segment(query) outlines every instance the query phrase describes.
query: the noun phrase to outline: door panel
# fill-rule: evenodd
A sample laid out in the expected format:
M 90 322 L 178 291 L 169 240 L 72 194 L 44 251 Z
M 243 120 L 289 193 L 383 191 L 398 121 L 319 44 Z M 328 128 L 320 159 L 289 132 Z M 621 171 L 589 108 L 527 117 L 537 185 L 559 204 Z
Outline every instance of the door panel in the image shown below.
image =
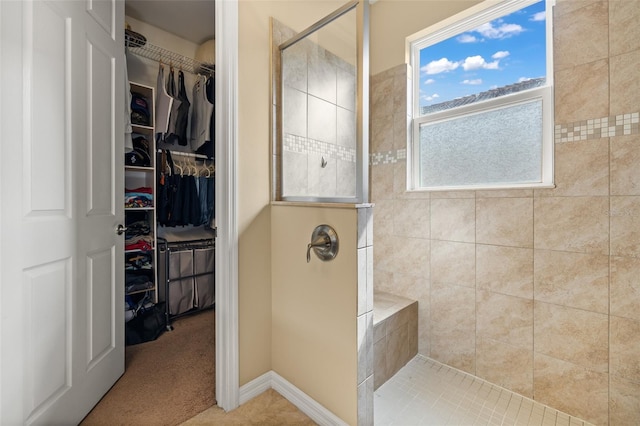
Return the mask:
M 23 25 L 29 36 L 25 41 L 24 67 L 31 71 L 24 87 L 25 91 L 24 118 L 26 122 L 26 132 L 24 141 L 26 177 L 26 194 L 30 194 L 26 207 L 27 211 L 32 210 L 49 212 L 65 210 L 69 205 L 69 173 L 68 161 L 70 150 L 70 112 L 71 88 L 68 84 L 71 80 L 71 69 L 69 61 L 70 29 L 70 22 L 54 4 L 35 1 L 32 5 L 26 4 Z
M 71 330 L 69 314 L 71 310 L 66 298 L 69 294 L 68 284 L 71 276 L 71 261 L 67 258 L 24 270 L 24 284 L 27 297 L 25 333 L 28 337 L 27 344 L 26 386 L 29 397 L 28 412 L 37 412 L 51 404 L 70 388 L 70 368 L 71 364 L 70 337 Z
M 83 163 L 78 169 L 83 175 L 80 194 L 82 207 L 79 217 L 81 233 L 93 234 L 93 238 L 80 240 L 79 249 L 87 255 L 79 276 L 86 277 L 86 293 L 82 295 L 87 310 L 81 312 L 85 319 L 87 348 L 86 369 L 94 375 L 100 376 L 123 367 L 124 353 L 124 303 L 123 262 L 124 236 L 116 237 L 115 228 L 124 221 L 123 156 L 124 121 L 121 109 L 124 83 L 122 69 L 124 36 L 119 34 L 114 43 L 112 17 L 115 4 L 111 1 L 87 1 L 86 40 L 86 97 L 87 101 L 86 128 L 87 140 Z
M 87 260 L 88 283 L 90 306 L 90 310 L 87 317 L 90 322 L 89 330 L 90 352 L 88 358 L 89 363 L 88 368 L 92 369 L 95 363 L 114 349 L 116 336 L 114 312 L 112 300 L 114 299 L 115 282 L 113 274 L 114 255 L 115 249 L 108 249 L 88 254 Z
M 73 245 L 71 239 L 73 224 L 70 160 L 72 147 L 71 128 L 71 88 L 67 83 L 71 80 L 72 68 L 68 60 L 70 52 L 70 21 L 64 10 L 51 2 L 24 3 L 22 19 L 24 34 L 23 65 L 26 71 L 24 85 L 22 164 L 24 178 L 22 195 L 23 215 L 22 219 L 23 241 L 22 276 L 24 316 L 24 386 L 26 423 L 34 422 L 70 390 L 72 377 L 71 370 L 73 356 L 71 331 L 72 327 L 71 285 L 73 274 Z
M 82 63 L 80 67 L 84 72 L 84 77 L 78 81 L 78 91 L 83 97 L 82 121 L 78 129 L 85 143 L 78 145 L 76 169 L 78 176 L 76 193 L 78 204 L 77 228 L 79 237 L 77 241 L 78 259 L 76 272 L 78 277 L 78 304 L 76 314 L 79 320 L 77 336 L 77 353 L 79 357 L 73 367 L 77 375 L 85 378 L 84 394 L 77 395 L 85 406 L 83 416 L 88 412 L 124 371 L 124 235 L 116 236 L 115 229 L 124 219 L 124 121 L 121 108 L 124 103 L 124 32 L 114 30 L 124 27 L 123 1 L 94 0 L 82 3 L 83 11 Z M 114 15 L 119 17 L 119 24 L 114 27 Z
M 106 42 L 90 37 L 87 41 L 87 79 L 88 111 L 87 118 L 88 138 L 87 142 L 88 146 L 87 159 L 88 197 L 87 215 L 111 215 L 115 213 L 113 183 L 115 171 L 110 163 L 105 168 L 105 159 L 110 159 L 114 153 L 115 134 L 113 133 L 114 113 L 110 103 L 116 95 L 114 85 L 115 74 L 113 57 L 103 46 Z M 117 172 L 123 174 L 123 169 Z
M 116 5 L 114 1 L 108 0 L 87 0 L 86 4 L 88 15 L 92 17 L 96 23 L 97 23 L 101 26 L 105 33 L 109 34 L 115 41 L 116 37 L 114 25 Z
M 124 43 L 122 30 L 124 23 L 124 2 L 112 0 L 76 1 L 38 1 L 0 2 L 1 108 L 2 134 L 0 180 L 2 190 L 0 268 L 0 351 L 0 424 L 77 424 L 87 414 L 124 371 L 124 311 L 123 236 L 117 236 L 114 229 L 124 220 L 123 155 L 124 120 L 121 111 L 124 100 Z

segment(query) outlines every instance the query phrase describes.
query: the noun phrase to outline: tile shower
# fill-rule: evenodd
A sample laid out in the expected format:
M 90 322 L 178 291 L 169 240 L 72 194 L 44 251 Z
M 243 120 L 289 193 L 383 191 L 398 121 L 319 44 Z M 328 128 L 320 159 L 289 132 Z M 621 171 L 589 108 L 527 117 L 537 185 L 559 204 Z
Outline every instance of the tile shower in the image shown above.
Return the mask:
M 407 67 L 403 64 L 371 77 L 371 200 L 374 204 L 374 267 L 375 289 L 418 300 L 419 353 L 598 425 L 634 424 L 640 416 L 640 204 L 640 135 L 639 131 L 640 83 L 637 70 L 640 64 L 640 8 L 637 1 L 559 0 L 554 12 L 555 86 L 555 189 L 406 193 Z

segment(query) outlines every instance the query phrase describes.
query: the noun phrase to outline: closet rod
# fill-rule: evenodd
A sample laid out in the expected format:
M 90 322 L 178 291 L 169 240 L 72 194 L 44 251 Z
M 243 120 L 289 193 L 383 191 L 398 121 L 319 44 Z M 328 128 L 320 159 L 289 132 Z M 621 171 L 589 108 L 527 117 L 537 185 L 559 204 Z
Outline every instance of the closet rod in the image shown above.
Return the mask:
M 205 159 L 212 159 L 206 155 L 186 152 L 180 151 L 168 150 L 171 154 L 172 156 L 176 155 L 181 156 L 198 158 Z M 162 149 L 158 149 L 157 151 L 158 153 L 162 153 Z
M 125 45 L 128 51 L 138 56 L 164 63 L 194 74 L 203 74 L 211 76 L 215 76 L 215 66 L 210 64 L 205 64 L 196 60 L 154 45 L 146 41 L 142 41 L 125 34 Z

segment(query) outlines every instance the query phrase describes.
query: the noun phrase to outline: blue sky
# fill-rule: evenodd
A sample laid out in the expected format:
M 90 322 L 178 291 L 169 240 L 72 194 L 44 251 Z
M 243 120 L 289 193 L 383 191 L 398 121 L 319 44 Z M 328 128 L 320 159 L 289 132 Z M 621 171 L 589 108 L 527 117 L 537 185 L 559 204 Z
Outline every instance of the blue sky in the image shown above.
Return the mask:
M 420 106 L 431 105 L 498 87 L 509 85 L 527 79 L 546 76 L 545 33 L 545 2 L 542 1 L 441 42 L 422 49 L 420 53 Z

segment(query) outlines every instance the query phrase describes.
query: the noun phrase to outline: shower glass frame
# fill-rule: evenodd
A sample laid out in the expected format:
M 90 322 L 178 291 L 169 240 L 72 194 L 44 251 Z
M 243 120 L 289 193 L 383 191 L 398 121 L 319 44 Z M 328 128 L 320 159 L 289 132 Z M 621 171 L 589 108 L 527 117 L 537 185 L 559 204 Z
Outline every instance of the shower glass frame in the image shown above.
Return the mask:
M 369 197 L 369 96 L 369 4 L 368 0 L 357 0 L 349 2 L 294 36 L 277 46 L 278 65 L 273 68 L 276 73 L 273 86 L 276 104 L 273 136 L 275 140 L 273 147 L 276 153 L 273 157 L 273 200 L 280 201 L 314 203 L 338 203 L 353 204 L 368 203 Z M 292 46 L 348 13 L 354 11 L 356 15 L 356 64 L 355 75 L 356 83 L 355 116 L 355 196 L 324 196 L 303 194 L 289 195 L 283 195 L 284 169 L 287 165 L 284 161 L 284 149 L 283 114 L 283 93 L 285 86 L 283 79 L 283 53 L 287 48 Z

